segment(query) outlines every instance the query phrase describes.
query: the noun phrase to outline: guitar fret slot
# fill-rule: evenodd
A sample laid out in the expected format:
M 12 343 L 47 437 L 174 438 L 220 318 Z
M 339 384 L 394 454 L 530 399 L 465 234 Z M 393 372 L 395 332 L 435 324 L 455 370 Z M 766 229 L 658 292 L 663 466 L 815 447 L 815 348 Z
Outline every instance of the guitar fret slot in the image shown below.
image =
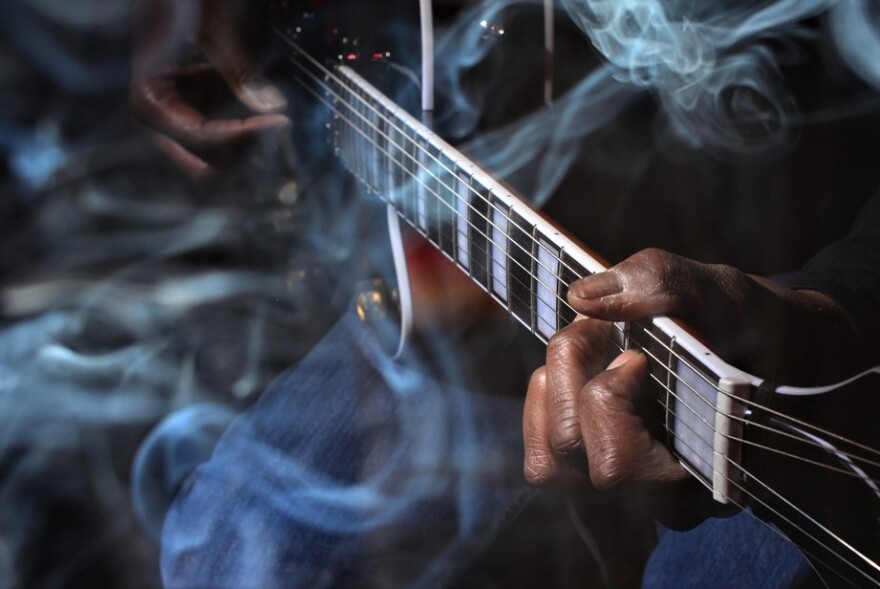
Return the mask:
M 371 184 L 369 176 L 369 154 L 373 152 L 373 147 L 370 141 L 370 132 L 366 120 L 366 109 L 365 102 L 359 98 L 354 98 L 356 106 L 355 116 L 356 126 L 356 135 L 359 141 L 361 147 L 358 151 L 358 167 L 361 180 L 365 187 L 368 194 L 371 190 Z M 354 96 L 363 98 L 363 92 L 359 89 Z
M 403 136 L 404 166 L 405 173 L 403 178 L 405 195 L 408 197 L 410 214 L 409 218 L 414 227 L 422 233 L 419 221 L 420 210 L 419 207 L 420 200 L 419 196 L 420 192 L 420 188 L 417 181 L 418 175 L 417 142 L 414 131 L 405 128 Z
M 423 145 L 423 151 L 425 162 L 421 171 L 422 182 L 425 189 L 425 205 L 427 224 L 425 228 L 431 239 L 442 249 L 441 237 L 442 233 L 440 229 L 444 215 L 443 190 L 439 180 L 439 166 L 436 162 L 439 158 L 439 150 L 425 141 Z
M 438 188 L 439 195 L 438 205 L 440 224 L 439 230 L 440 234 L 441 249 L 450 259 L 455 260 L 457 251 L 456 246 L 457 208 L 456 177 L 454 173 L 455 163 L 444 154 L 437 150 L 439 163 L 437 164 Z
M 468 220 L 470 227 L 470 252 L 471 276 L 486 290 L 490 292 L 489 273 L 491 250 L 488 246 L 488 205 L 489 191 L 475 183 L 472 187 L 480 193 L 471 199 L 471 206 L 468 212 Z
M 381 187 L 380 158 L 384 149 L 383 138 L 380 133 L 379 116 L 379 111 L 375 108 L 371 108 L 369 112 L 368 118 L 373 144 L 370 153 L 370 183 L 374 192 L 384 197 L 385 194 Z
M 468 176 L 465 172 L 458 170 L 456 174 L 456 190 L 457 194 L 456 203 L 456 260 L 461 267 L 470 274 L 470 257 L 469 252 L 471 236 L 471 227 L 469 223 L 469 218 L 471 198 L 471 190 L 472 178 Z
M 510 259 L 508 263 L 508 284 L 510 307 L 511 311 L 517 319 L 534 331 L 532 321 L 532 295 L 531 288 L 534 282 L 531 252 L 532 246 L 531 233 L 531 225 L 520 215 L 511 209 L 510 214 L 509 241 Z
M 545 236 L 536 227 L 533 231 L 533 236 L 536 246 L 536 284 L 533 290 L 535 298 L 535 324 L 536 332 L 548 339 L 559 330 L 559 302 L 560 290 L 558 277 L 560 250 Z
M 508 235 L 509 229 L 509 208 L 498 202 L 493 194 L 491 204 L 491 224 L 490 228 L 491 248 L 491 271 L 492 291 L 509 307 L 509 275 L 509 257 Z

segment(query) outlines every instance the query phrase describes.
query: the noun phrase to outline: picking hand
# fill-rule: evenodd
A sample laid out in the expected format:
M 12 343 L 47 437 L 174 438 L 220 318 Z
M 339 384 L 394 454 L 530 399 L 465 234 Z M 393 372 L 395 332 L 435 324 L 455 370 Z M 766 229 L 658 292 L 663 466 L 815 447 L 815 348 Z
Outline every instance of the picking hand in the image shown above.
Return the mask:
M 158 144 L 174 162 L 194 177 L 211 176 L 222 166 L 245 153 L 257 142 L 268 143 L 270 147 L 285 143 L 291 121 L 282 113 L 287 104 L 280 91 L 254 72 L 253 65 L 221 0 L 138 0 L 135 11 L 135 38 L 130 99 L 134 112 L 152 132 Z M 230 114 L 229 101 L 237 101 L 248 110 L 242 115 Z M 230 93 L 234 98 L 225 102 L 219 98 Z M 201 57 L 203 61 L 194 62 L 194 57 Z

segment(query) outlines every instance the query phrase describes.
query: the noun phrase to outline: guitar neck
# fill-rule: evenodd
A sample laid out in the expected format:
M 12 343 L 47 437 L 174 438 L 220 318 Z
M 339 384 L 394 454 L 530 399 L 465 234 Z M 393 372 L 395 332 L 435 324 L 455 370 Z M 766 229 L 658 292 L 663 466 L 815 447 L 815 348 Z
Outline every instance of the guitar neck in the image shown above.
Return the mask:
M 443 140 L 347 66 L 337 67 L 330 76 L 311 69 L 321 65 L 303 53 L 298 63 L 305 88 L 330 109 L 333 118 L 328 139 L 336 153 L 367 190 L 392 205 L 401 217 L 544 343 L 577 317 L 565 298 L 569 284 L 582 277 L 607 269 L 605 265 L 568 237 L 470 159 Z M 734 400 L 748 395 L 760 382 L 723 362 L 674 322 L 661 318 L 649 321 L 616 324 L 612 340 L 621 351 L 631 347 L 642 349 L 649 359 L 651 378 L 659 387 L 671 447 L 720 502 L 736 501 L 740 494 L 737 467 L 739 449 L 728 441 L 737 436 L 740 423 L 733 418 L 745 408 Z M 724 446 L 723 460 L 718 459 L 719 446 Z
M 564 296 L 574 280 L 607 269 L 602 262 L 568 237 L 469 158 L 444 141 L 351 69 L 338 64 L 326 67 L 283 34 L 278 35 L 291 49 L 295 76 L 306 92 L 329 112 L 327 143 L 367 190 L 389 204 L 409 224 L 544 343 L 577 317 Z M 773 449 L 745 439 L 744 424 L 753 422 L 752 410 L 767 409 L 755 401 L 764 382 L 727 364 L 671 319 L 659 318 L 615 325 L 612 341 L 619 349 L 638 348 L 649 360 L 649 376 L 656 386 L 670 446 L 685 467 L 712 492 L 717 502 L 744 505 L 759 496 L 758 503 L 802 540 L 800 544 L 827 561 L 844 561 L 844 571 L 877 582 L 878 566 L 863 546 L 861 553 L 823 525 L 818 523 L 759 481 L 743 462 L 743 446 Z M 766 486 L 766 492 L 755 492 L 756 485 Z M 823 441 L 811 441 L 824 452 Z M 782 415 L 770 409 L 771 419 Z M 773 426 L 761 425 L 764 429 L 780 431 Z

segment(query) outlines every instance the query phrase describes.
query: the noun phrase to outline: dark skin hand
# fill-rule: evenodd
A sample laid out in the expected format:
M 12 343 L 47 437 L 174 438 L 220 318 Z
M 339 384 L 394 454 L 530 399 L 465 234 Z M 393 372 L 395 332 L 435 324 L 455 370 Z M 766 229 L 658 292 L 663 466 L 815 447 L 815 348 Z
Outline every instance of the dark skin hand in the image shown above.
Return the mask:
M 651 491 L 647 496 L 670 499 L 656 515 L 673 527 L 690 527 L 711 513 L 709 497 L 671 454 L 656 429 L 659 405 L 647 381 L 648 358 L 632 349 L 612 358 L 609 336 L 613 321 L 629 321 L 664 315 L 682 319 L 726 359 L 755 374 L 792 385 L 839 377 L 841 369 L 851 371 L 867 366 L 868 359 L 834 357 L 828 347 L 798 345 L 805 341 L 834 342 L 844 338 L 858 343 L 858 336 L 842 309 L 832 300 L 819 292 L 793 290 L 727 266 L 703 264 L 659 250 L 643 250 L 605 272 L 576 281 L 570 288 L 567 300 L 581 316 L 573 324 L 561 330 L 549 342 L 545 365 L 535 372 L 528 387 L 523 426 L 525 445 L 524 473 L 529 483 L 544 485 L 575 482 L 586 477 L 598 489 L 610 489 L 625 483 L 638 485 Z
M 135 115 L 150 131 L 159 147 L 181 168 L 195 178 L 209 177 L 256 149 L 265 151 L 290 150 L 286 143 L 291 120 L 282 113 L 287 105 L 281 92 L 257 74 L 228 13 L 220 0 L 138 0 L 134 11 L 135 25 L 132 79 L 130 87 L 130 100 Z M 234 112 L 228 102 L 237 102 L 243 112 Z

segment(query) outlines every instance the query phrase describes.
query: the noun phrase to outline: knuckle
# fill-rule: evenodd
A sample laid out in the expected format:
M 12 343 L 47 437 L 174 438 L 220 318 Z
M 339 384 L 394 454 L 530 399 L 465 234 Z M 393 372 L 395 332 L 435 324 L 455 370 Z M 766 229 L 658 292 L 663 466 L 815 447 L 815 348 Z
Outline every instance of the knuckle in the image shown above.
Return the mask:
M 612 371 L 602 373 L 601 378 L 595 378 L 586 385 L 583 390 L 583 396 L 591 403 L 595 405 L 604 405 L 608 400 L 617 395 L 620 385 L 619 377 Z
M 591 482 L 598 489 L 606 490 L 617 486 L 627 478 L 627 462 L 616 444 L 605 440 L 590 456 L 589 465 Z
M 575 330 L 569 327 L 559 332 L 551 338 L 548 344 L 547 353 L 547 357 L 548 361 L 569 362 L 583 357 L 590 353 L 588 340 Z
M 553 480 L 555 471 L 553 459 L 548 454 L 537 452 L 535 453 L 529 453 L 525 458 L 523 466 L 523 473 L 526 480 L 531 484 L 539 486 L 544 485 Z
M 555 334 L 549 341 L 547 355 L 549 357 L 557 357 L 570 355 L 571 348 L 576 345 L 575 338 L 570 330 L 565 329 Z
M 693 287 L 691 273 L 682 258 L 659 248 L 651 248 L 642 252 L 644 257 L 643 280 L 650 284 L 650 289 L 665 300 L 664 310 L 668 312 L 681 307 L 685 302 L 690 292 Z
M 533 372 L 530 378 L 529 383 L 529 389 L 532 389 L 533 387 L 546 388 L 547 376 L 546 366 L 541 366 Z
M 574 420 L 566 420 L 563 422 L 559 423 L 554 426 L 550 433 L 550 443 L 555 452 L 562 454 L 570 454 L 582 449 L 583 445 L 579 424 Z
M 741 303 L 747 300 L 748 294 L 750 290 L 748 277 L 740 270 L 732 266 L 724 264 L 710 265 L 710 271 L 711 279 L 715 284 L 715 286 L 731 300 L 736 303 Z

